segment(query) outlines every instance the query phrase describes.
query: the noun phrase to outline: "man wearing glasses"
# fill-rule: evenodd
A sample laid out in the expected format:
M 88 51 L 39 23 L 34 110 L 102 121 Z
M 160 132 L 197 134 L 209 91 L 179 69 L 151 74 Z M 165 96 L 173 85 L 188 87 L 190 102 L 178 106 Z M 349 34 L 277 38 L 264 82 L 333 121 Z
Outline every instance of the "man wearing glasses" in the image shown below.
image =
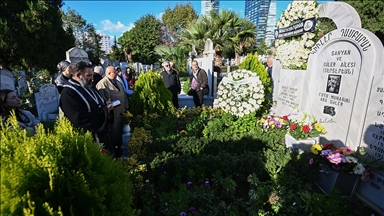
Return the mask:
M 171 68 L 171 65 L 169 61 L 166 61 L 162 63 L 162 65 L 164 68 L 164 70 L 159 74 L 162 76 L 164 83 L 166 87 L 172 94 L 172 101 L 175 108 L 179 108 L 178 99 L 178 94 L 180 94 L 181 90 L 181 86 L 180 82 L 179 77 L 176 71 Z

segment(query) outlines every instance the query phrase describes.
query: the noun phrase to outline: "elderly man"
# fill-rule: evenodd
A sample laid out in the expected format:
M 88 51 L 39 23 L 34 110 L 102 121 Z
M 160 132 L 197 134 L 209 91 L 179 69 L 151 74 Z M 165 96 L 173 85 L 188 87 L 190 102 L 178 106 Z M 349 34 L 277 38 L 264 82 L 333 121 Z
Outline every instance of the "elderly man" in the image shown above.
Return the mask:
M 104 72 L 102 67 L 100 66 L 95 66 L 94 69 L 93 74 L 93 78 L 92 85 L 95 89 L 96 88 L 96 84 L 103 78 L 102 76 Z
M 55 83 L 58 89 L 58 91 L 60 94 L 62 90 L 64 85 L 69 84 L 69 82 L 68 82 L 72 75 L 72 68 L 69 61 L 63 60 L 58 63 L 57 67 L 59 74 L 57 78 L 55 79 Z
M 123 124 L 121 120 L 121 113 L 128 109 L 128 99 L 123 87 L 121 83 L 116 80 L 117 74 L 113 66 L 108 66 L 106 69 L 105 77 L 96 84 L 96 87 L 99 91 L 105 101 L 109 104 L 112 102 L 119 101 L 120 105 L 114 107 L 113 111 L 110 112 L 110 117 L 109 117 L 111 125 L 111 137 L 113 145 L 114 145 L 115 157 L 121 157 L 122 133 Z
M 164 69 L 160 74 L 160 76 L 162 76 L 165 86 L 172 94 L 172 101 L 175 108 L 179 108 L 178 99 L 178 94 L 180 94 L 181 90 L 181 86 L 180 82 L 179 77 L 176 71 L 171 68 L 171 64 L 169 61 L 165 61 L 162 65 L 164 68 Z
M 60 99 L 60 107 L 64 113 L 64 114 L 73 125 L 76 128 L 91 132 L 95 139 L 99 138 L 100 143 L 104 143 L 105 148 L 110 152 L 114 151 L 109 141 L 107 117 L 108 115 L 108 110 L 105 102 L 97 90 L 96 90 L 91 87 L 92 75 L 92 66 L 82 61 L 77 63 L 75 68 L 72 72 L 72 77 L 68 82 L 70 83 L 63 86 Z

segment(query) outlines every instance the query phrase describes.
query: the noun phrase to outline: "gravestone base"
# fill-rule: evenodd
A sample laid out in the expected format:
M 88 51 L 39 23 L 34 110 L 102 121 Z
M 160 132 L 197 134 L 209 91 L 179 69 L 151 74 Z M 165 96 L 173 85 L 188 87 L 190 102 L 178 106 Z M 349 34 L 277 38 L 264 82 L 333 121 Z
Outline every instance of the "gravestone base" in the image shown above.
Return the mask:
M 323 172 L 320 172 L 317 179 L 316 178 L 316 183 L 321 190 L 326 194 L 330 193 L 332 189 L 336 189 L 340 191 L 342 197 L 343 196 L 350 197 L 353 195 L 359 181 L 358 180 L 360 176 L 358 175 L 342 172 L 337 172 L 330 168 L 323 168 Z
M 128 142 L 131 137 L 130 128 L 130 126 L 128 125 L 124 125 L 123 129 L 122 142 L 121 150 L 122 152 L 122 158 L 127 158 L 129 157 L 128 146 Z
M 319 143 L 319 137 L 309 138 L 307 139 L 297 140 L 290 135 L 291 134 L 286 134 L 285 137 L 285 143 L 287 148 L 291 148 L 290 147 L 295 150 L 298 150 L 296 149 L 306 152 L 310 152 L 310 150 L 311 146 L 317 143 Z
M 178 94 L 179 107 L 181 108 L 185 107 L 190 108 L 194 108 L 195 106 L 193 99 L 193 96 L 186 95 L 184 94 L 180 94 L 179 96 Z M 214 98 L 206 95 L 204 97 L 203 104 L 206 106 L 212 106 Z
M 360 181 L 360 182 L 355 193 L 358 198 L 362 200 L 367 204 L 379 214 L 384 216 L 384 175 L 381 175 L 381 172 L 372 171 L 372 174 L 369 180 L 365 182 L 364 181 Z

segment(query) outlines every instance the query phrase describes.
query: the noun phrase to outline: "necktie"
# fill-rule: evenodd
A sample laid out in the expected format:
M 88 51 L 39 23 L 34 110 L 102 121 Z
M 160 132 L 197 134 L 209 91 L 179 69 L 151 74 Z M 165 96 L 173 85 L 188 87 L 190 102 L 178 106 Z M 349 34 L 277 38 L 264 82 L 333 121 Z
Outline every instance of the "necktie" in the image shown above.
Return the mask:
M 111 81 L 114 86 L 120 91 L 116 81 L 114 80 Z

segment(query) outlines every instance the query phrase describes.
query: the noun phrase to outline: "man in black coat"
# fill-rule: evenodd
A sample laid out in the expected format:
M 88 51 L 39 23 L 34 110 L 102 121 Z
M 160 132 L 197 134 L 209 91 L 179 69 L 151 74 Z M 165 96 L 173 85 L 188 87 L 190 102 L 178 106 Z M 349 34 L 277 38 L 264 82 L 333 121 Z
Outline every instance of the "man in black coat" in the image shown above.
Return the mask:
M 76 68 L 72 72 L 72 77 L 69 81 L 70 85 L 65 85 L 61 93 L 60 102 L 60 107 L 64 113 L 64 115 L 73 125 L 76 128 L 91 132 L 94 138 L 98 138 L 101 143 L 104 143 L 104 147 L 111 153 L 113 153 L 113 149 L 110 144 L 108 130 L 108 123 L 107 119 L 108 109 L 105 102 L 96 89 L 92 88 L 92 80 L 93 78 L 92 65 L 82 61 L 76 64 Z
M 164 70 L 159 74 L 162 76 L 164 83 L 166 87 L 172 94 L 172 101 L 175 108 L 179 108 L 178 99 L 178 94 L 180 94 L 181 90 L 181 86 L 180 82 L 179 77 L 176 71 L 171 68 L 171 65 L 169 61 L 165 61 L 162 65 L 164 68 Z

